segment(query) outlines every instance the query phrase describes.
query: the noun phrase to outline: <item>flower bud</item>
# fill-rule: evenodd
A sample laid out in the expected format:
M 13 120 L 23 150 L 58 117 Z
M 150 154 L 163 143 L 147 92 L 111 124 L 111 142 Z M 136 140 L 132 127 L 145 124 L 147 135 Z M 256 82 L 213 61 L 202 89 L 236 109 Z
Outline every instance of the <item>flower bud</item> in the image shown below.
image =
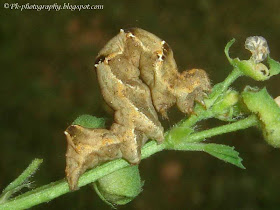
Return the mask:
M 114 172 L 103 177 L 97 180 L 93 185 L 95 190 L 101 199 L 110 205 L 114 205 L 115 204 L 119 205 L 123 205 L 133 200 L 142 190 L 143 183 L 141 180 L 139 172 L 138 165 L 133 166 L 129 166 Z
M 254 113 L 258 116 L 263 134 L 264 137 L 268 144 L 269 144 L 274 147 L 280 148 L 280 108 L 278 105 L 271 96 L 270 96 L 265 88 L 259 91 L 248 86 L 247 86 L 241 95 L 245 104 L 250 111 Z
M 233 119 L 233 116 L 235 111 L 235 107 L 233 107 L 237 104 L 239 97 L 239 95 L 237 91 L 232 90 L 228 90 L 225 94 L 220 101 L 217 102 L 213 105 L 212 110 L 215 114 L 215 117 L 222 120 L 229 121 Z
M 268 69 L 264 64 L 260 63 L 255 63 L 254 60 L 244 60 L 240 61 L 239 59 L 234 59 L 234 61 L 236 65 L 243 73 L 243 74 L 252 78 L 257 81 L 262 81 L 266 80 L 270 78 L 269 70 Z
M 261 81 L 268 80 L 270 77 L 280 73 L 280 66 L 279 62 L 276 61 L 271 58 L 270 59 L 269 53 L 270 53 L 266 40 L 262 37 L 258 36 L 254 36 L 252 37 L 248 37 L 246 40 L 245 44 L 245 48 L 249 50 L 252 54 L 249 60 L 241 60 L 238 58 L 233 58 L 235 59 L 230 58 L 229 54 L 229 50 L 232 45 L 235 41 L 235 39 L 234 39 L 227 43 L 226 47 L 225 48 L 225 52 L 226 56 L 231 64 L 232 65 L 245 75 L 250 77 L 254 79 L 254 80 Z M 265 60 L 267 57 L 267 62 L 269 66 L 269 68 L 261 62 Z

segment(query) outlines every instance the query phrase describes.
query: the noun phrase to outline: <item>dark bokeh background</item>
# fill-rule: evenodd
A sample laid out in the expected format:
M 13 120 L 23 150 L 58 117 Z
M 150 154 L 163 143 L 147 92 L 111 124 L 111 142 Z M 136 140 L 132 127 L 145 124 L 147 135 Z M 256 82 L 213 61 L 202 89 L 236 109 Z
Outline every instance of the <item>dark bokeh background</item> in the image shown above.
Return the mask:
M 1 22 L 1 77 L 0 176 L 0 189 L 4 187 L 24 170 L 27 165 L 36 157 L 44 159 L 44 163 L 34 177 L 36 187 L 64 177 L 66 142 L 62 131 L 79 115 L 86 113 L 101 117 L 111 117 L 106 111 L 100 93 L 93 66 L 94 59 L 98 52 L 110 38 L 117 34 L 120 28 L 140 27 L 154 33 L 168 42 L 173 49 L 180 69 L 198 67 L 206 70 L 214 84 L 223 80 L 231 69 L 223 53 L 225 43 L 235 36 L 237 42 L 232 49 L 232 55 L 248 58 L 249 54 L 243 49 L 244 40 L 251 35 L 262 35 L 269 41 L 271 56 L 279 60 L 280 56 L 280 4 L 279 0 L 230 1 L 208 0 L 187 1 L 155 0 L 152 4 L 150 0 L 134 1 L 103 1 L 93 0 L 90 4 L 104 4 L 104 10 L 76 11 L 17 11 L 2 8 L 4 2 L 14 3 L 18 1 L 1 0 L 0 10 Z M 132 203 L 118 209 L 280 209 L 280 203 L 280 151 L 265 144 L 259 131 L 254 128 L 221 136 L 211 139 L 216 142 L 222 142 L 236 147 L 244 159 L 245 171 L 199 152 L 162 152 L 142 162 L 140 166 L 142 178 L 145 182 L 144 190 Z M 62 196 L 48 203 L 37 206 L 32 209 L 110 209 L 101 201 L 90 187 L 84 187 L 78 191 Z M 235 84 L 236 89 L 241 90 L 246 84 L 266 86 L 273 97 L 280 95 L 279 76 L 267 82 L 256 83 L 247 78 L 239 79 Z M 164 122 L 165 127 L 169 127 L 184 116 L 175 112 L 177 117 L 171 117 L 170 122 Z M 216 121 L 209 121 L 199 128 L 209 128 L 215 125 Z M 87 1 L 68 1 L 67 3 L 84 5 Z M 57 1 L 44 1 L 44 4 L 65 3 Z M 32 0 L 30 3 L 39 2 Z

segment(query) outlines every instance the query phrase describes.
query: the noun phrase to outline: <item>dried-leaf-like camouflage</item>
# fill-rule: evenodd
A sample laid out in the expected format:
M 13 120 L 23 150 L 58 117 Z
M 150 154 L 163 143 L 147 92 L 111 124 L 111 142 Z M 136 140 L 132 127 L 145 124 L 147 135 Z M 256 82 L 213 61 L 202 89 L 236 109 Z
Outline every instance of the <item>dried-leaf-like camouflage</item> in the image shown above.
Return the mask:
M 193 107 L 194 101 L 202 102 L 204 94 L 210 90 L 210 82 L 204 70 L 198 69 L 194 69 L 180 73 L 178 72 L 176 63 L 173 56 L 173 52 L 166 42 L 154 35 L 144 30 L 138 28 L 134 28 L 129 30 L 120 30 L 119 34 L 110 40 L 100 52 L 97 57 L 95 66 L 97 71 L 98 79 L 104 99 L 115 112 L 114 117 L 115 121 L 109 130 L 103 129 L 90 129 L 75 125 L 69 126 L 65 132 L 67 138 L 68 146 L 66 156 L 66 174 L 70 189 L 77 189 L 77 183 L 80 176 L 86 169 L 94 167 L 106 161 L 122 157 L 132 164 L 138 164 L 141 159 L 141 148 L 148 139 L 153 139 L 160 143 L 164 140 L 163 129 L 158 119 L 157 111 L 165 118 L 167 118 L 167 110 L 176 103 L 182 113 L 190 113 Z

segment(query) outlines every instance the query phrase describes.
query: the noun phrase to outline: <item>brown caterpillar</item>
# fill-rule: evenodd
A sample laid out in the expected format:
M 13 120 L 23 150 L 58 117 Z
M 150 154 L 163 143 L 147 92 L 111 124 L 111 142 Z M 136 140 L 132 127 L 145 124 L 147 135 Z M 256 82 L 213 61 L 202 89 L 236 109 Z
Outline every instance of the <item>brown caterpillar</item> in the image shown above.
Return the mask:
M 210 82 L 204 70 L 198 69 L 194 69 L 180 73 L 178 72 L 176 63 L 173 57 L 173 52 L 166 42 L 154 35 L 142 29 L 136 28 L 128 30 L 120 30 L 119 34 L 110 40 L 100 52 L 97 57 L 95 65 L 97 72 L 98 79 L 104 99 L 115 112 L 114 117 L 115 121 L 109 130 L 105 129 L 91 129 L 76 125 L 69 126 L 65 132 L 67 138 L 68 146 L 66 154 L 66 176 L 71 190 L 77 189 L 78 180 L 80 176 L 86 169 L 94 167 L 106 161 L 116 159 L 122 157 L 132 164 L 138 164 L 141 159 L 141 148 L 148 139 L 153 139 L 160 143 L 164 140 L 164 131 L 158 118 L 157 111 L 165 118 L 167 118 L 167 110 L 176 103 L 182 113 L 190 113 L 193 107 L 194 101 L 202 102 L 204 96 L 210 89 Z

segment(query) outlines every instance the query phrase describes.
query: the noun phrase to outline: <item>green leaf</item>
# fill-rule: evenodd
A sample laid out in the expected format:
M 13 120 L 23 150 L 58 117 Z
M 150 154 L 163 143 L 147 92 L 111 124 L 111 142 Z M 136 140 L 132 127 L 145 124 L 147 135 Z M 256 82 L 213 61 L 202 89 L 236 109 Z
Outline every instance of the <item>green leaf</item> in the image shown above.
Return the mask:
M 232 64 L 233 65 L 232 59 L 230 58 L 229 54 L 229 50 L 231 46 L 232 46 L 235 41 L 234 37 L 233 39 L 226 44 L 224 51 L 227 58 L 231 65 Z
M 79 125 L 86 128 L 104 128 L 105 126 L 105 119 L 103 118 L 99 118 L 89 115 L 82 115 L 77 118 L 76 118 L 72 124 L 75 125 Z
M 172 148 L 168 148 L 166 149 L 171 149 L 183 151 L 203 151 L 219 159 L 232 164 L 240 168 L 245 169 L 245 168 L 242 164 L 242 158 L 239 157 L 239 153 L 233 149 L 235 148 L 226 145 L 210 143 L 209 144 L 201 143 L 183 143 L 179 145 L 176 145 Z
M 280 148 L 280 108 L 276 102 L 274 100 L 269 94 L 265 87 L 261 90 L 247 86 L 241 94 L 243 101 L 247 107 L 250 111 L 256 114 L 261 124 L 263 135 L 268 144 L 269 144 L 274 147 L 279 148 Z
M 212 144 L 205 144 L 205 149 L 204 151 L 213 156 L 219 159 L 232 164 L 240 168 L 245 169 L 245 168 L 242 163 L 242 158 L 239 157 L 239 153 L 233 149 L 235 148 L 226 145 L 218 144 L 210 143 Z
M 280 63 L 271 58 L 270 57 L 269 55 L 267 59 L 270 69 L 269 72 L 270 70 L 270 76 L 272 76 L 276 75 L 280 73 Z

